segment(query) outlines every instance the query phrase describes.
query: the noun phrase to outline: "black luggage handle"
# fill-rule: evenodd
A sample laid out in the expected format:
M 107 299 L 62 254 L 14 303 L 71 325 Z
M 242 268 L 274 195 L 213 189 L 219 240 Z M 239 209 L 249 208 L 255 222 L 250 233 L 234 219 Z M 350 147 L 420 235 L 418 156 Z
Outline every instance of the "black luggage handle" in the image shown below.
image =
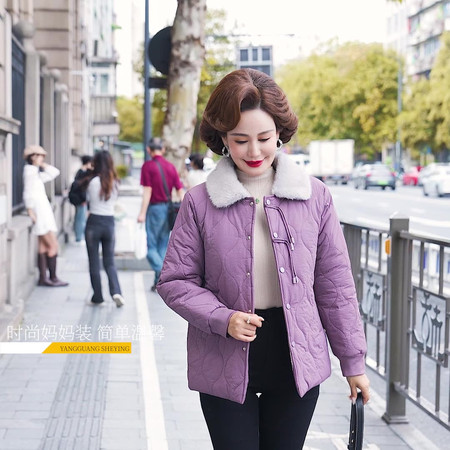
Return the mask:
M 364 421 L 364 406 L 363 401 L 362 394 L 360 391 L 357 395 L 356 401 L 354 405 L 352 403 L 351 412 L 350 424 L 349 439 L 348 450 L 362 450 L 363 439 Z

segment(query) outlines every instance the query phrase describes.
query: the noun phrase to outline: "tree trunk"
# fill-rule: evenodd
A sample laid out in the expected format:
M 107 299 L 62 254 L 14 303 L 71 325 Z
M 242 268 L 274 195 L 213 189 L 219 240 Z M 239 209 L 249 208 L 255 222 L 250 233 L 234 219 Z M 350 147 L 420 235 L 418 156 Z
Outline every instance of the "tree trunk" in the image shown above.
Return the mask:
M 201 69 L 203 65 L 205 53 L 204 36 L 206 13 L 206 0 L 178 0 L 178 6 L 172 30 L 172 42 L 171 59 L 168 78 L 168 98 L 167 111 L 164 123 L 162 136 L 166 145 L 166 156 L 176 167 L 180 174 L 184 179 L 185 166 L 184 162 L 191 152 L 191 148 L 196 119 L 197 100 L 200 84 Z

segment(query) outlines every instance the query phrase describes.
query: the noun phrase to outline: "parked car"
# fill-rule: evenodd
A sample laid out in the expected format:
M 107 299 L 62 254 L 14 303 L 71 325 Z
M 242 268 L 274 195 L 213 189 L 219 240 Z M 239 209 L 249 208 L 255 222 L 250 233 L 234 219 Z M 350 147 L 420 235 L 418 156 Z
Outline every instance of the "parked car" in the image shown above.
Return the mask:
M 433 170 L 437 167 L 444 166 L 448 166 L 450 163 L 430 163 L 430 164 L 422 168 L 419 174 L 418 179 L 418 186 L 422 186 L 423 185 L 423 181 L 428 175 L 432 173 Z
M 425 196 L 432 194 L 434 194 L 440 197 L 446 195 L 450 195 L 450 164 L 446 164 L 444 165 L 438 165 L 432 169 L 428 176 L 423 179 L 423 192 Z
M 417 186 L 418 182 L 418 180 L 421 168 L 420 166 L 414 166 L 405 171 L 402 177 L 402 184 L 406 186 L 409 185 L 413 186 Z
M 362 167 L 365 164 L 362 162 L 357 162 L 354 167 L 351 174 L 350 179 L 350 180 L 354 180 L 356 178 L 359 171 Z
M 366 164 L 360 167 L 355 174 L 354 182 L 354 186 L 356 189 L 360 188 L 367 189 L 370 187 L 380 187 L 384 190 L 387 186 L 393 190 L 396 190 L 396 177 L 389 167 L 380 163 L 373 164 Z

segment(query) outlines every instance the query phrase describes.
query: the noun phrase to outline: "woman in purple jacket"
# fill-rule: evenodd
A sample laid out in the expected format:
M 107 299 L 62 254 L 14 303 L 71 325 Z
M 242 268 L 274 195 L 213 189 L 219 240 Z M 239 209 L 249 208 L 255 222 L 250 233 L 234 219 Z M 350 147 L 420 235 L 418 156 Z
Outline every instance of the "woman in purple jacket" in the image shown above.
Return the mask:
M 319 385 L 330 375 L 331 369 L 327 341 L 340 361 L 343 375 L 347 377 L 352 400 L 361 389 L 365 402 L 369 401 L 369 382 L 364 372 L 366 347 L 346 245 L 329 191 L 323 183 L 309 176 L 285 154 L 278 150 L 296 133 L 298 121 L 283 92 L 271 77 L 251 68 L 229 73 L 218 85 L 207 104 L 200 127 L 201 137 L 211 150 L 223 156 L 206 182 L 193 188 L 186 194 L 171 237 L 158 288 L 159 294 L 170 307 L 188 321 L 188 387 L 200 392 L 200 401 L 214 448 L 228 450 L 290 450 L 302 448 L 319 394 Z

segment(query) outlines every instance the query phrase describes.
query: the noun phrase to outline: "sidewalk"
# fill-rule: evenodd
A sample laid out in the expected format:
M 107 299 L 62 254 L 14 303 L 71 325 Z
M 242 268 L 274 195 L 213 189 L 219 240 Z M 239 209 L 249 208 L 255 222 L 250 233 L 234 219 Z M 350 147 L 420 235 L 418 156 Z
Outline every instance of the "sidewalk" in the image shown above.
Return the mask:
M 211 446 L 200 408 L 197 393 L 188 390 L 186 378 L 186 323 L 168 308 L 157 294 L 149 291 L 152 275 L 145 260 L 138 262 L 131 260 L 135 221 L 141 198 L 129 195 L 119 198 L 125 212 L 117 224 L 117 245 L 119 276 L 126 304 L 118 310 L 105 292 L 105 304 L 96 307 L 90 304 L 90 287 L 85 246 L 69 243 L 60 259 L 61 278 L 71 282 L 68 288 L 49 288 L 37 287 L 26 301 L 22 334 L 27 333 L 28 340 L 43 341 L 84 341 L 132 342 L 132 354 L 4 354 L 0 356 L 0 450 L 16 449 L 145 450 L 210 450 Z M 443 449 L 450 436 L 442 427 L 431 427 L 428 420 L 422 418 L 407 425 L 389 426 L 380 418 L 384 411 L 384 400 L 372 390 L 373 398 L 365 409 L 365 449 Z M 318 405 L 304 449 L 318 450 L 346 449 L 350 414 L 348 388 L 334 359 L 333 374 L 322 386 Z

